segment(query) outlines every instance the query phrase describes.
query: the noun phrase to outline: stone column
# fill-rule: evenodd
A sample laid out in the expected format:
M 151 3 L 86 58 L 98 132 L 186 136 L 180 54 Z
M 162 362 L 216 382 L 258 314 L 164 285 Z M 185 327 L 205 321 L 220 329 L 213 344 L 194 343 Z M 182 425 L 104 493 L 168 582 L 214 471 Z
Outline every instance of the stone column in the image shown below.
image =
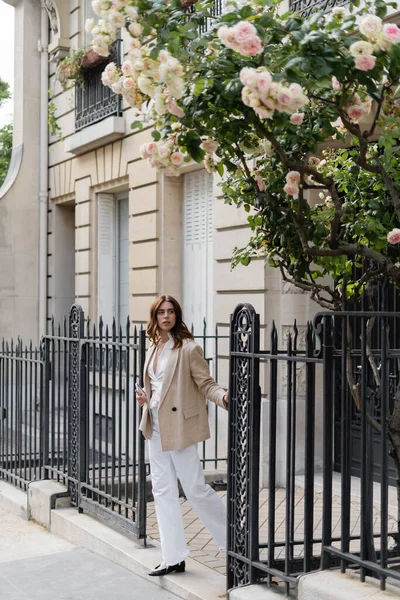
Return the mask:
M 38 41 L 40 37 L 41 5 L 35 0 L 17 0 L 11 3 L 15 6 L 15 60 L 14 109 L 14 132 L 13 147 L 22 150 L 22 163 L 16 165 L 8 184 L 0 193 L 0 337 L 7 337 L 20 335 L 26 340 L 38 341 L 38 263 L 39 241 L 39 162 L 40 90 L 40 54 L 38 50 Z

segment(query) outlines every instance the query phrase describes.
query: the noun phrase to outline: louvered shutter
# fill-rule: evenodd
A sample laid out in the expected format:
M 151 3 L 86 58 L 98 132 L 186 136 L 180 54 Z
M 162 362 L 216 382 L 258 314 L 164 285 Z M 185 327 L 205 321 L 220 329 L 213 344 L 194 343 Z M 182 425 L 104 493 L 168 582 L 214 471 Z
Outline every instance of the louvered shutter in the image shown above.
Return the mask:
M 115 203 L 114 196 L 110 194 L 98 194 L 98 246 L 97 250 L 98 262 L 98 315 L 103 317 L 104 323 L 110 325 L 115 314 L 115 285 L 116 281 L 115 272 L 115 251 L 116 247 L 115 240 Z
M 184 318 L 189 327 L 193 324 L 195 333 L 201 333 L 203 329 L 203 319 L 205 316 L 209 329 L 212 328 L 213 300 L 213 176 L 204 170 L 186 174 L 184 178 L 183 242 L 183 302 Z
M 129 313 L 129 202 L 127 198 L 123 198 L 118 201 L 118 315 L 120 326 L 125 327 Z

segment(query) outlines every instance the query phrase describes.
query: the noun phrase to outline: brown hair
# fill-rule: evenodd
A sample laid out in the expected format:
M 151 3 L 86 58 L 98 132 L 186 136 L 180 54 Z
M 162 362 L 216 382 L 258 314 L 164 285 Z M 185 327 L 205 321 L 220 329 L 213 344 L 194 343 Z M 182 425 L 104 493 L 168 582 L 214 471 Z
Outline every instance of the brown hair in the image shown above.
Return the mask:
M 182 347 L 183 341 L 185 339 L 193 340 L 194 338 L 186 325 L 183 321 L 182 314 L 182 308 L 176 299 L 171 296 L 165 295 L 161 295 L 153 302 L 150 308 L 150 315 L 146 330 L 148 336 L 152 343 L 156 344 L 158 340 L 159 336 L 157 321 L 157 314 L 160 307 L 164 302 L 170 302 L 174 307 L 176 319 L 176 323 L 171 331 L 171 335 L 173 336 L 175 341 L 174 348 L 178 348 Z

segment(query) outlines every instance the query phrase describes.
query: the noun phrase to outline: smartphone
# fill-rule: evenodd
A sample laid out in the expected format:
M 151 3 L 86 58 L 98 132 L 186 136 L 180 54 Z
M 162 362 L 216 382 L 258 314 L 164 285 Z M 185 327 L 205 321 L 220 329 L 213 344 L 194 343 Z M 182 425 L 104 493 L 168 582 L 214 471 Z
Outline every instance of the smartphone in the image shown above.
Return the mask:
M 137 383 L 135 383 L 135 390 L 137 394 L 141 396 L 141 395 L 145 395 L 145 392 L 141 386 Z

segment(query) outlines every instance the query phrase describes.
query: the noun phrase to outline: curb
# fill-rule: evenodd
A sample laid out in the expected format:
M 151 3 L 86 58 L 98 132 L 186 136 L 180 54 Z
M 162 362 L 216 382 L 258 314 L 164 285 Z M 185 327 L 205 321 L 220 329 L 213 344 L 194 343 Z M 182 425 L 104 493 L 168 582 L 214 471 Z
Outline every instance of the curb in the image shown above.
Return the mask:
M 50 509 L 52 503 L 59 505 L 62 488 L 59 483 L 48 481 L 31 483 L 27 494 L 0 480 L 0 508 L 26 519 L 30 518 L 44 526 L 52 533 L 74 544 L 104 557 L 144 578 L 148 579 L 148 572 L 161 562 L 160 542 L 148 538 L 147 547 L 127 535 L 116 531 L 94 518 L 71 507 Z M 153 583 L 185 600 L 215 600 L 227 598 L 225 577 L 192 559 L 188 558 L 186 562 L 187 571 L 183 574 L 174 573 L 168 576 L 151 578 Z

